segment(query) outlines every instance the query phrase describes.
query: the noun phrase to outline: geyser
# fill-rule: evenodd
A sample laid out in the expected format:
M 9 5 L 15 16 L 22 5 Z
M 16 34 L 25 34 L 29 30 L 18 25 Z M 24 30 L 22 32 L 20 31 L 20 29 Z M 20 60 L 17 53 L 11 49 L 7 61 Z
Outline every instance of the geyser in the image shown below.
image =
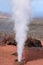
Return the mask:
M 17 59 L 14 61 L 15 65 L 24 65 L 25 63 L 23 59 L 21 62 L 20 61 L 19 63 Z
M 29 31 L 28 24 L 30 24 L 31 13 L 31 9 L 30 0 L 11 0 L 12 6 L 12 17 L 14 21 L 14 30 L 16 34 L 16 37 L 15 38 L 17 43 L 17 47 L 18 57 L 18 62 L 21 62 L 22 58 L 23 48 L 24 50 L 25 41 L 27 37 L 27 31 Z

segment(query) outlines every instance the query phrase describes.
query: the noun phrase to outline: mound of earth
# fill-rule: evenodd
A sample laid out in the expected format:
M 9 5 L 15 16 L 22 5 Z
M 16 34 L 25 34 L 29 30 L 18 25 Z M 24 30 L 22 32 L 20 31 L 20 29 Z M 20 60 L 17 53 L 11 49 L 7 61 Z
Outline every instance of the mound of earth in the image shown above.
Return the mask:
M 15 34 L 14 33 L 6 34 L 7 33 L 3 34 L 5 33 L 0 33 L 0 45 L 12 45 L 16 46 L 17 44 L 17 42 L 15 40 Z M 30 38 L 29 36 L 25 42 L 25 46 L 32 47 L 42 47 L 41 41 L 37 39 L 33 39 L 32 37 Z
M 29 38 L 28 38 L 25 43 L 25 46 L 32 47 L 42 47 L 41 41 L 37 39 Z

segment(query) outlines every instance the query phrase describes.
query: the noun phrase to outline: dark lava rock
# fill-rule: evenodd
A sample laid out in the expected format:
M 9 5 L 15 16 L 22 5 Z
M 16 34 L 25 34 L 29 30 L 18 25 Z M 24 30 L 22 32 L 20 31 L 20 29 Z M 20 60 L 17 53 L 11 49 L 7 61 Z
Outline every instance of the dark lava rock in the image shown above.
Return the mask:
M 5 46 L 5 34 L 0 33 L 0 45 Z
M 5 39 L 7 41 L 5 43 L 8 45 L 12 45 L 16 46 L 17 44 L 15 40 L 15 38 L 14 34 L 9 34 L 11 35 L 7 35 Z
M 7 45 L 12 45 L 16 46 L 17 44 L 17 42 L 16 42 L 14 33 L 6 34 L 7 33 L 3 34 L 5 33 L 0 33 L 0 45 L 4 45 L 2 46 Z M 41 42 L 41 41 L 37 39 L 33 39 L 32 37 L 30 38 L 31 37 L 27 38 L 27 40 L 25 42 L 25 46 L 32 47 L 42 47 Z
M 12 45 L 16 46 L 17 44 L 15 40 L 10 40 L 12 41 L 8 41 L 7 44 L 8 45 Z
M 17 52 L 16 52 L 11 55 L 18 56 Z
M 42 47 L 41 42 L 41 41 L 36 39 L 28 38 L 25 43 L 25 46 L 32 47 Z
M 15 38 L 14 34 L 13 33 L 9 34 L 5 33 L 0 33 L 0 45 L 4 46 L 7 45 L 15 45 L 16 47 L 17 44 L 14 38 Z

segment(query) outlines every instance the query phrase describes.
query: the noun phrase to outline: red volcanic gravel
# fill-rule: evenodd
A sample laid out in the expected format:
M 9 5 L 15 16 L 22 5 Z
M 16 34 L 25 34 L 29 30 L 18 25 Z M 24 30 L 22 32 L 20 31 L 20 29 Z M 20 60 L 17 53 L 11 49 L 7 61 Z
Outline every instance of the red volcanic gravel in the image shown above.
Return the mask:
M 24 63 L 25 61 L 24 65 L 43 65 L 43 46 L 42 48 L 38 47 L 40 48 L 36 47 L 32 47 L 32 48 L 25 47 L 24 50 L 23 55 Z M 17 58 L 17 56 L 15 55 L 12 54 L 17 52 L 16 48 L 18 47 L 14 46 L 10 45 L 12 46 L 5 45 L 7 46 L 0 46 L 0 65 L 15 65 L 15 61 Z

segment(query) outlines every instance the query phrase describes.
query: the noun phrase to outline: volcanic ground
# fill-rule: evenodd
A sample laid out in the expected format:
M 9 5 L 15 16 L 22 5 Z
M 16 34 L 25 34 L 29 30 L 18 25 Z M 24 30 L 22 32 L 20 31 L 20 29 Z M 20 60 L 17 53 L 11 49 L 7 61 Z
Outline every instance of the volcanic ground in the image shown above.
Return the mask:
M 23 52 L 23 58 L 25 62 L 24 65 L 43 65 L 43 47 L 31 47 L 31 48 L 30 47 L 25 47 Z M 5 46 L 2 46 L 0 45 L 0 65 L 15 65 L 15 61 L 17 59 L 17 47 L 13 45 L 5 45 Z M 43 40 L 43 18 L 42 19 L 39 18 L 39 19 L 37 19 L 33 21 L 32 24 L 30 25 L 31 28 L 30 29 L 29 35 L 33 36 L 33 37 Z M 14 23 L 11 20 L 9 20 L 9 18 L 7 18 L 4 16 L 4 18 L 2 16 L 0 17 L 0 32 L 4 32 L 5 33 L 5 32 L 12 32 L 13 31 Z M 0 38 L 1 42 L 3 42 L 3 37 Z M 40 42 L 42 43 L 43 46 L 43 41 Z M 1 39 L 2 38 L 2 40 Z M 9 43 L 7 42 L 7 43 Z M 1 14 L 2 15 L 2 14 Z
M 23 61 L 25 61 L 24 65 L 43 65 L 43 46 L 42 48 L 38 47 L 30 47 L 32 48 L 25 47 L 24 50 L 23 55 L 23 59 L 26 59 Z M 17 55 L 15 54 L 17 51 L 17 47 L 12 45 L 7 45 L 5 46 L 0 46 L 0 65 L 15 65 L 15 60 L 17 59 Z M 43 45 L 43 42 L 42 43 Z M 16 55 L 13 55 L 14 54 Z

